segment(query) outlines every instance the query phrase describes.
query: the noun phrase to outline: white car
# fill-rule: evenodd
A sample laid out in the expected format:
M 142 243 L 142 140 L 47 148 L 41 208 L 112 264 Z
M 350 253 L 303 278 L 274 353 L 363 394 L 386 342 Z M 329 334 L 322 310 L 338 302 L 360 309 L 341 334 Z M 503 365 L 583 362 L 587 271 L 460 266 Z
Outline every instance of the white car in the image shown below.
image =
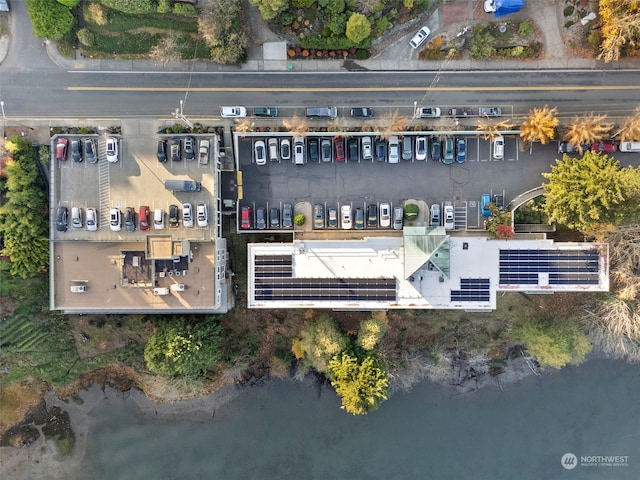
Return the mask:
M 500 160 L 503 159 L 504 155 L 504 138 L 501 136 L 497 136 L 494 138 L 494 142 L 493 155 L 494 159 Z
M 496 9 L 495 0 L 485 0 L 484 3 L 484 11 L 487 13 L 492 13 L 496 12 Z
M 397 164 L 399 161 L 399 140 L 397 136 L 391 136 L 388 143 L 389 145 L 389 150 L 388 163 Z
M 304 139 L 300 137 L 296 137 L 294 140 L 294 165 L 303 165 L 305 161 L 305 146 Z
M 203 202 L 198 202 L 196 212 L 197 223 L 198 227 L 208 227 L 208 218 L 207 205 Z
M 241 106 L 224 106 L 220 107 L 220 111 L 221 117 L 226 118 L 238 118 L 247 116 L 247 111 L 245 107 Z
M 415 157 L 416 161 L 422 161 L 426 160 L 427 156 L 427 137 L 421 136 L 416 138 Z
M 444 204 L 444 228 L 447 230 L 452 230 L 455 228 L 454 213 L 454 208 L 452 202 L 446 201 Z
M 351 206 L 349 205 L 342 205 L 341 208 L 341 225 L 342 229 L 351 229 L 352 227 L 351 210 Z
M 154 210 L 153 221 L 154 229 L 155 229 L 159 230 L 164 229 L 164 213 L 162 209 L 156 209 Z
M 266 148 L 264 140 L 258 140 L 254 142 L 254 157 L 256 165 L 266 165 Z
M 86 215 L 86 227 L 88 231 L 97 231 L 98 224 L 97 223 L 97 213 L 95 208 L 87 208 Z
M 391 224 L 391 209 L 389 203 L 381 203 L 379 207 L 380 223 L 380 228 L 389 228 Z
M 106 157 L 108 162 L 113 163 L 117 163 L 119 159 L 118 158 L 118 139 L 112 137 L 108 137 L 106 144 Z
M 110 211 L 110 227 L 111 231 L 120 231 L 121 229 L 121 213 L 119 209 L 117 208 L 111 208 Z
M 423 26 L 413 37 L 410 42 L 411 47 L 415 49 L 419 48 L 426 40 L 429 35 L 430 35 L 431 31 L 427 26 Z
M 281 158 L 283 161 L 287 161 L 291 159 L 291 144 L 289 139 L 285 138 L 283 138 L 280 142 L 280 154 Z
M 372 141 L 371 137 L 366 136 L 368 137 L 363 137 L 361 140 L 362 156 L 362 160 L 372 160 L 373 158 Z
M 183 203 L 182 207 L 183 213 L 183 226 L 188 228 L 192 228 L 194 226 L 193 213 L 192 207 L 191 203 Z

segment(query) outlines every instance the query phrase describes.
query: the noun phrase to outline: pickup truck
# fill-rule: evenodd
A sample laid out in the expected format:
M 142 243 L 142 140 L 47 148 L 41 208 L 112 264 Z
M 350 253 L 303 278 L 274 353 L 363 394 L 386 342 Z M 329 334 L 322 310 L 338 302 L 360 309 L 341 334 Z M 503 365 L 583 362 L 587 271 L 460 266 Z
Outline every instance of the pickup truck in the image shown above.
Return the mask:
M 209 163 L 209 157 L 210 141 L 208 140 L 200 140 L 199 145 L 199 158 L 198 163 L 202 165 L 205 165 Z

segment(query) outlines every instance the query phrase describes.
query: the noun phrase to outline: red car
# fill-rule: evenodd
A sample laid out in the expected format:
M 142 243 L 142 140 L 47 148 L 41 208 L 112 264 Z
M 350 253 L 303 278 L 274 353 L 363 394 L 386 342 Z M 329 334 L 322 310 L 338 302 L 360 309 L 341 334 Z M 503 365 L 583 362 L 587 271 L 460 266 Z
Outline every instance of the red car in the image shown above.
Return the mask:
M 244 229 L 250 229 L 251 227 L 251 207 L 247 206 L 243 206 L 241 210 L 241 228 Z
M 59 137 L 57 140 L 56 147 L 56 160 L 61 161 L 66 161 L 67 157 L 68 139 L 63 137 Z
M 345 160 L 345 147 L 344 138 L 340 136 L 334 138 L 335 157 L 335 161 L 344 162 Z
M 139 209 L 139 229 L 142 231 L 146 231 L 150 229 L 149 218 L 150 218 L 150 214 L 149 207 L 145 206 L 141 206 Z
M 606 153 L 612 153 L 617 152 L 618 148 L 617 144 L 613 143 L 596 143 L 591 145 L 591 151 L 593 152 Z

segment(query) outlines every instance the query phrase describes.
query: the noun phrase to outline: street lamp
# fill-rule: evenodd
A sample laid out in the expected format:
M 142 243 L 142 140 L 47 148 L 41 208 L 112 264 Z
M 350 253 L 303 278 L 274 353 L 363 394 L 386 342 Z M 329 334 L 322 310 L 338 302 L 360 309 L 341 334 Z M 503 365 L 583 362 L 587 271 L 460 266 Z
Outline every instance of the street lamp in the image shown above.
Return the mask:
M 413 118 L 415 119 L 417 115 L 417 103 L 419 102 L 415 101 L 414 100 Z
M 4 109 L 4 101 L 2 100 L 0 100 L 0 108 L 2 116 L 2 138 L 6 137 L 5 136 L 6 117 Z
M 180 108 L 175 110 L 175 111 L 172 115 L 173 117 L 182 121 L 190 128 L 193 129 L 194 125 L 187 119 L 183 112 L 184 102 L 181 98 L 179 101 L 180 104 Z

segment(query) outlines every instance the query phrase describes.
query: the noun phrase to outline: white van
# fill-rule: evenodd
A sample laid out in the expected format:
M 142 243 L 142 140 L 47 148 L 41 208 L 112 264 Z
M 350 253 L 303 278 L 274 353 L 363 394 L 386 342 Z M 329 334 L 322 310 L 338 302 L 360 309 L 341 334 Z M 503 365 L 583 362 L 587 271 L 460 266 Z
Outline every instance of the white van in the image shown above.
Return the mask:
M 619 150 L 622 152 L 640 152 L 640 141 L 636 141 L 634 142 L 624 142 L 620 143 Z
M 501 136 L 496 136 L 494 139 L 493 158 L 497 160 L 499 160 L 503 159 L 504 155 L 504 138 Z
M 153 294 L 156 296 L 161 296 L 168 295 L 169 293 L 169 289 L 163 287 L 153 288 Z

